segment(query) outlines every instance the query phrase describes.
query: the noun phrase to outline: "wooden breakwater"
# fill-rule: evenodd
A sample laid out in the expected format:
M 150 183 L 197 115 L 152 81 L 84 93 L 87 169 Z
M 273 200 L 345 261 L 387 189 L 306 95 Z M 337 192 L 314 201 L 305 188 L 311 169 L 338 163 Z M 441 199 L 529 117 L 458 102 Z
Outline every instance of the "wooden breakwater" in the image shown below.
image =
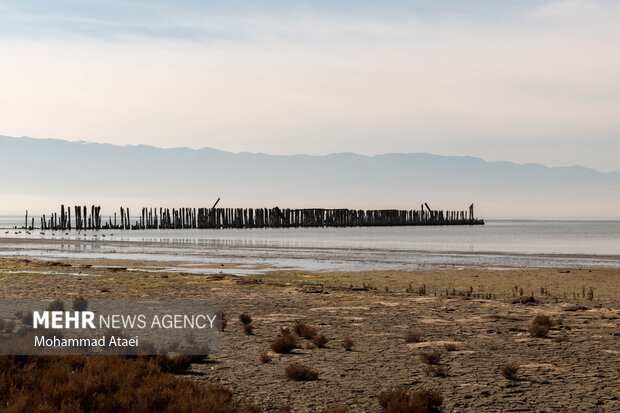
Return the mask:
M 26 211 L 25 228 L 47 230 L 98 230 L 193 229 L 248 228 L 343 227 L 370 226 L 413 226 L 436 225 L 482 225 L 485 221 L 475 218 L 473 204 L 466 210 L 445 211 L 432 209 L 424 203 L 419 210 L 402 210 L 392 209 L 370 210 L 308 208 L 304 209 L 258 208 L 216 208 L 217 202 L 212 208 L 142 208 L 138 216 L 131 216 L 129 208 L 120 208 L 118 212 L 103 219 L 100 206 L 82 206 L 66 207 L 62 205 L 59 212 L 41 216 L 37 221 L 41 225 L 35 228 L 35 217 L 28 221 L 28 212 Z

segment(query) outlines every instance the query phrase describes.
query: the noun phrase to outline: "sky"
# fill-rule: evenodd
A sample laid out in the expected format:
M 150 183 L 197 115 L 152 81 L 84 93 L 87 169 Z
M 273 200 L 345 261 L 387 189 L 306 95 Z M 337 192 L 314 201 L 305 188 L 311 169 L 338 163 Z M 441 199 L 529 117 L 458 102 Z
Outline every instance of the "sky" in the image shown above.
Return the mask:
M 470 155 L 493 161 L 536 162 L 551 166 L 580 164 L 602 171 L 620 171 L 620 2 L 613 0 L 492 0 L 308 1 L 88 0 L 4 0 L 0 4 L 0 135 L 60 138 L 127 145 L 144 144 L 162 147 L 211 147 L 234 152 L 262 152 L 274 154 L 356 152 L 364 155 L 397 152 L 427 152 L 448 155 Z

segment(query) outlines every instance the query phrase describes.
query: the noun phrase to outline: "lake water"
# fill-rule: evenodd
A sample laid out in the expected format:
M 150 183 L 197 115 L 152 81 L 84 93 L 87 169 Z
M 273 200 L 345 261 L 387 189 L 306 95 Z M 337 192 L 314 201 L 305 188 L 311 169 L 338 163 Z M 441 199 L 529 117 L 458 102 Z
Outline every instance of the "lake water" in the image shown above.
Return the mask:
M 25 255 L 48 258 L 102 258 L 179 261 L 193 268 L 199 268 L 200 264 L 231 263 L 242 264 L 237 273 L 251 273 L 267 267 L 321 270 L 414 269 L 429 267 L 482 266 L 486 267 L 563 266 L 593 266 L 620 267 L 620 221 L 534 221 L 496 220 L 481 226 L 327 228 L 199 230 L 162 230 L 122 231 L 54 232 L 48 231 L 43 235 L 37 230 L 27 235 L 25 231 L 4 229 L 0 233 L 0 255 Z M 23 217 L 0 217 L 0 226 L 5 228 L 23 224 Z

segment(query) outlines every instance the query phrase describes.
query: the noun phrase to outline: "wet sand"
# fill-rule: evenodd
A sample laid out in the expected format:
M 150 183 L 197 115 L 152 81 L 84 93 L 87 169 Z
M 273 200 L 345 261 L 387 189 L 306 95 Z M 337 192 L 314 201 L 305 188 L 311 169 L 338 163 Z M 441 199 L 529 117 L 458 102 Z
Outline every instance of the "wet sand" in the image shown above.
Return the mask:
M 221 274 L 196 274 L 161 269 L 175 267 L 174 263 L 109 260 L 42 261 L 0 258 L 0 298 L 70 299 L 81 295 L 88 298 L 152 297 L 194 297 L 218 299 L 230 322 L 222 336 L 222 353 L 210 356 L 210 363 L 194 365 L 186 379 L 205 383 L 222 382 L 232 389 L 236 398 L 254 403 L 271 412 L 287 404 L 296 412 L 321 412 L 329 406 L 345 405 L 353 412 L 379 412 L 378 393 L 389 386 L 432 387 L 443 392 L 445 412 L 504 412 L 508 411 L 571 412 L 620 412 L 620 269 L 600 268 L 565 268 L 492 270 L 486 269 L 318 273 L 294 271 L 275 271 L 251 277 L 233 277 L 234 265 L 219 264 Z M 271 354 L 269 347 L 280 327 L 292 325 L 298 319 L 314 325 L 330 339 L 326 348 L 305 349 L 305 339 L 292 355 Z M 288 381 L 283 370 L 294 361 L 317 368 L 320 380 L 312 382 Z M 440 349 L 446 377 L 429 376 L 420 355 L 430 349 Z M 546 314 L 556 321 L 546 338 L 534 338 L 527 329 L 536 314 Z M 253 315 L 254 335 L 245 335 L 236 317 L 244 311 Z M 501 376 L 500 367 L 509 361 L 521 365 L 515 381 Z M 420 333 L 420 342 L 408 343 L 404 338 L 410 329 Z M 347 336 L 356 343 L 352 352 L 345 351 L 339 344 Z M 259 354 L 269 351 L 274 360 L 264 365 L 259 361 Z M 521 288 L 524 297 L 534 294 L 535 303 L 521 304 Z M 591 287 L 594 295 L 590 301 L 586 294 Z

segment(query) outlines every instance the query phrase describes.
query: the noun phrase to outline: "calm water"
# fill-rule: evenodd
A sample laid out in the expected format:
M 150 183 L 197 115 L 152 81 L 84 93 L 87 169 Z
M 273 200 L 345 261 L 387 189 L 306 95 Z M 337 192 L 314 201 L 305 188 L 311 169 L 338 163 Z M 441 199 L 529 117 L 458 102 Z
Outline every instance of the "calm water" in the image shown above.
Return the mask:
M 605 266 L 620 267 L 620 221 L 489 221 L 483 226 L 416 227 L 336 228 L 225 230 L 169 230 L 77 232 L 47 232 L 43 236 L 36 230 L 31 234 L 5 229 L 0 232 L 0 255 L 26 255 L 53 258 L 78 256 L 84 258 L 124 258 L 179 261 L 197 268 L 202 264 L 233 262 L 243 264 L 240 273 L 250 273 L 263 266 L 325 270 L 376 269 L 412 269 L 424 267 L 485 266 L 499 267 L 532 266 Z M 0 227 L 22 226 L 22 217 L 0 217 Z

